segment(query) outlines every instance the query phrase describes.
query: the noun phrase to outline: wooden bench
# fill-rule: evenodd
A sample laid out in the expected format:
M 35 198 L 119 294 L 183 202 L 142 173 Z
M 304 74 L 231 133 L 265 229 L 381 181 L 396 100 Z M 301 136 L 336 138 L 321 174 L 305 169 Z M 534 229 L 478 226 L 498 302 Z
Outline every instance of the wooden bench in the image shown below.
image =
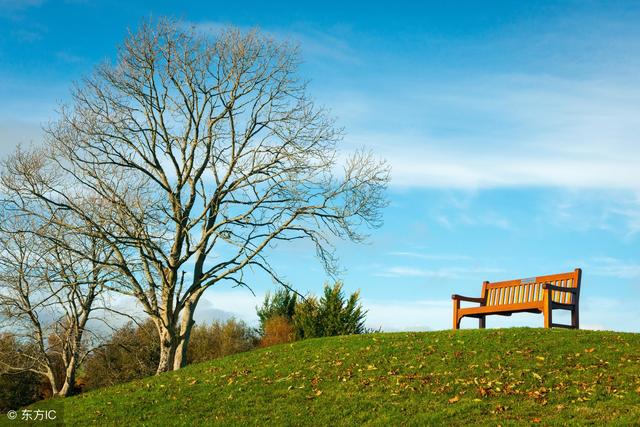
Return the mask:
M 579 301 L 581 274 L 581 269 L 577 268 L 572 272 L 491 283 L 486 280 L 483 284 L 481 298 L 468 297 L 452 294 L 453 304 L 453 329 L 458 330 L 462 317 L 474 317 L 479 319 L 479 328 L 486 328 L 486 316 L 491 314 L 509 316 L 514 313 L 523 312 L 544 313 L 544 328 L 558 327 L 579 329 Z M 572 311 L 571 325 L 553 323 L 552 310 L 561 309 Z M 460 301 L 479 303 L 481 306 L 461 308 Z

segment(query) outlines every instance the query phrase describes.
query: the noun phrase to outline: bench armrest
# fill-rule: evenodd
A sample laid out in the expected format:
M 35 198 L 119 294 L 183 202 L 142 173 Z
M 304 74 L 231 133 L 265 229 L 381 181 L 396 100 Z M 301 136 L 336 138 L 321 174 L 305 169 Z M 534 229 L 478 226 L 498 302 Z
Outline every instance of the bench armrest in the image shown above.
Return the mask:
M 483 303 L 485 302 L 485 299 L 483 298 L 468 297 L 455 294 L 453 294 L 452 297 L 453 300 L 457 300 L 470 302 Z
M 552 291 L 563 292 L 568 292 L 573 294 L 577 294 L 578 290 L 577 288 L 571 288 L 563 287 L 552 285 L 548 283 L 544 283 L 542 286 L 543 289 L 547 289 Z

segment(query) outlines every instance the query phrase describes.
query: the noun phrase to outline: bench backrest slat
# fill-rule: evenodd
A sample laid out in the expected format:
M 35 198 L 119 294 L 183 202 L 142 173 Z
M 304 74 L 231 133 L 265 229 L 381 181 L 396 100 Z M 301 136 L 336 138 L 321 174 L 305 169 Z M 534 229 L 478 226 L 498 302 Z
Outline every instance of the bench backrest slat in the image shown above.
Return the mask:
M 528 303 L 542 301 L 544 294 L 541 286 L 545 283 L 549 283 L 556 286 L 571 288 L 579 288 L 580 284 L 580 269 L 576 269 L 575 271 L 567 273 L 504 281 L 500 282 L 485 282 L 483 285 L 483 296 L 486 301 L 486 305 L 491 306 Z M 552 291 L 552 300 L 558 303 L 569 304 L 573 303 L 573 294 L 566 292 L 562 292 Z

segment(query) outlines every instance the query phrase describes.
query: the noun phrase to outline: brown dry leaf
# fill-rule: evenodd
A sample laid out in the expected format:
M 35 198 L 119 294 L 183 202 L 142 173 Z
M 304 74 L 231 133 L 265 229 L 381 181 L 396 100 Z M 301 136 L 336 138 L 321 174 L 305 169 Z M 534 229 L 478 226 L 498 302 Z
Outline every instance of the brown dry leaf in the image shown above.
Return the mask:
M 505 412 L 508 408 L 508 406 L 501 405 L 497 405 L 493 411 L 491 412 L 494 413 L 500 413 Z
M 590 349 L 585 349 L 584 352 L 586 353 L 590 353 L 594 352 L 595 348 L 588 348 Z
M 533 418 L 532 421 L 534 423 L 540 423 L 541 421 L 541 419 L 536 417 L 537 418 Z
M 460 396 L 457 395 L 452 398 L 448 399 L 448 402 L 451 404 L 458 402 L 460 400 Z
M 478 389 L 480 394 L 482 397 L 486 397 L 489 393 L 489 389 L 483 387 L 479 387 Z
M 195 379 L 188 384 L 192 385 L 195 385 L 197 383 L 197 379 Z
M 315 393 L 316 396 L 320 396 L 323 392 L 321 390 L 317 390 Z

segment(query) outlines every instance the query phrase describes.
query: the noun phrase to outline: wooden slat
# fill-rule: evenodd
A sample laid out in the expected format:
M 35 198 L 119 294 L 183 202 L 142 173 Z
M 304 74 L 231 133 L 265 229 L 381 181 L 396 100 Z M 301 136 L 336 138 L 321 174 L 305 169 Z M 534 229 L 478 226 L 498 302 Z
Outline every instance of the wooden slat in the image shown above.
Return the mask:
M 559 303 L 563 303 L 564 297 L 564 293 L 561 292 L 557 292 L 557 302 Z M 557 281 L 559 287 L 564 288 L 564 282 L 563 280 L 558 280 L 560 281 Z

